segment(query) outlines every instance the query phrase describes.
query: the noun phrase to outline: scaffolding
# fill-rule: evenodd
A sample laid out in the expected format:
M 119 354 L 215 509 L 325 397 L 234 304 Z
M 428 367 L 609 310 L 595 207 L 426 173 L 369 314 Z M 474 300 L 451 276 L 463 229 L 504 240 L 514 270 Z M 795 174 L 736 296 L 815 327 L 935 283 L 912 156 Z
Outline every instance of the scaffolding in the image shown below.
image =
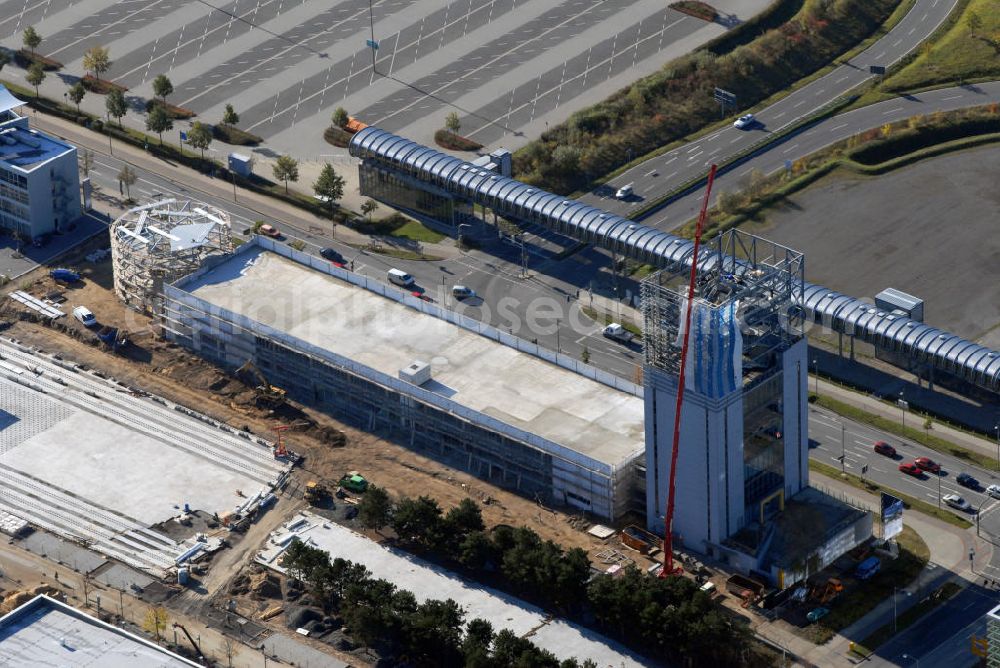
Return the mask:
M 160 200 L 129 210 L 111 224 L 111 245 L 115 292 L 126 305 L 138 311 L 149 314 L 162 314 L 162 292 L 164 283 L 170 283 L 200 268 L 208 257 L 232 253 L 233 247 L 229 214 L 203 203 L 169 198 Z
M 727 364 L 730 375 L 741 376 L 758 369 L 771 368 L 771 354 L 800 338 L 803 332 L 804 314 L 800 306 L 804 282 L 804 257 L 801 253 L 762 238 L 733 229 L 708 244 L 704 257 L 700 259 L 693 312 L 692 332 L 701 331 L 707 344 L 714 346 L 710 356 L 714 364 Z M 683 306 L 686 300 L 685 264 L 677 263 L 647 277 L 641 286 L 646 364 L 676 376 L 680 367 Z

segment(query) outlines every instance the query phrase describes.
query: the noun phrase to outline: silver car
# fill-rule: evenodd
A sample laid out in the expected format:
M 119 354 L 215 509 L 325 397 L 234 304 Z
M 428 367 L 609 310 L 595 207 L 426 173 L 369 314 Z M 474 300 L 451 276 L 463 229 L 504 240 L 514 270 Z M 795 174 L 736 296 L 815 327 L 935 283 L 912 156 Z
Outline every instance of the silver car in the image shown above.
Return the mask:
M 948 505 L 954 508 L 964 511 L 968 511 L 972 510 L 971 505 L 961 496 L 954 494 L 947 494 L 942 497 L 942 500 Z
M 995 499 L 1000 499 L 1000 485 L 992 484 L 987 487 L 986 491 L 989 496 Z

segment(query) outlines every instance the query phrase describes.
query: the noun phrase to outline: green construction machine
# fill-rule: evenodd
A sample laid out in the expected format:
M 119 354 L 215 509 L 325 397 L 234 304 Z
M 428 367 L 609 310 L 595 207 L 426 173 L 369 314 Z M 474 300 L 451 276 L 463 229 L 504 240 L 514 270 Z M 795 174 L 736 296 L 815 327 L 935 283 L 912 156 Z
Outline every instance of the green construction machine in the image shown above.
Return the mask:
M 343 476 L 338 483 L 340 487 L 348 491 L 356 493 L 361 493 L 365 492 L 368 486 L 368 481 L 356 471 L 350 471 Z

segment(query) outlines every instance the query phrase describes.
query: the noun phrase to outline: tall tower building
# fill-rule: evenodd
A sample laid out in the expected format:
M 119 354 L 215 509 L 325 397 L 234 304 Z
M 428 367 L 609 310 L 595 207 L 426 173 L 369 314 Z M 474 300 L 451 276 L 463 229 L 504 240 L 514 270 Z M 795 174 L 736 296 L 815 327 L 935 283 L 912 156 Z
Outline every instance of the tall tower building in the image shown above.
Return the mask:
M 720 558 L 727 558 L 723 542 L 738 532 L 749 528 L 764 542 L 770 520 L 784 510 L 785 501 L 808 486 L 808 445 L 807 344 L 803 334 L 803 313 L 797 304 L 802 302 L 804 259 L 802 253 L 739 231 L 730 231 L 707 244 L 701 254 L 692 311 L 676 480 L 675 543 Z M 649 529 L 663 535 L 689 273 L 687 268 L 676 265 L 649 276 L 641 285 L 645 339 L 647 520 Z

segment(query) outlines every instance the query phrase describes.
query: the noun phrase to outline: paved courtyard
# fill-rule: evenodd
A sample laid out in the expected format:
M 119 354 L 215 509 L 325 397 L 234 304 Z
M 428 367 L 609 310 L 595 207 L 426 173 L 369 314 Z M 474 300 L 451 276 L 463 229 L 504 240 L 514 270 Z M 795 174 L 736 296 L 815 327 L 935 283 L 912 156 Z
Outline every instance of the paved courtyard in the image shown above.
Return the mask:
M 7 0 L 0 3 L 0 45 L 19 49 L 24 28 L 33 24 L 44 39 L 38 51 L 64 64 L 42 84 L 43 93 L 57 99 L 83 73 L 83 53 L 94 45 L 108 46 L 113 64 L 104 76 L 128 87 L 133 110 L 125 122 L 141 127 L 142 98 L 152 97 L 152 79 L 165 72 L 175 88 L 169 101 L 197 112 L 202 121 L 218 122 L 228 102 L 241 114 L 240 127 L 263 136 L 272 152 L 289 152 L 303 159 L 318 159 L 337 151 L 319 139 L 337 105 L 368 122 L 428 144 L 450 110 L 459 113 L 464 134 L 487 146 L 517 147 L 579 108 L 595 102 L 673 58 L 690 51 L 766 7 L 768 0 L 717 0 L 713 4 L 725 18 L 713 24 L 673 11 L 658 0 L 374 0 L 371 4 L 362 0 L 65 0 Z M 81 106 L 103 116 L 103 97 L 90 94 Z M 24 70 L 9 66 L 3 76 L 23 80 Z M 368 42 L 373 34 L 378 45 L 374 67 Z

